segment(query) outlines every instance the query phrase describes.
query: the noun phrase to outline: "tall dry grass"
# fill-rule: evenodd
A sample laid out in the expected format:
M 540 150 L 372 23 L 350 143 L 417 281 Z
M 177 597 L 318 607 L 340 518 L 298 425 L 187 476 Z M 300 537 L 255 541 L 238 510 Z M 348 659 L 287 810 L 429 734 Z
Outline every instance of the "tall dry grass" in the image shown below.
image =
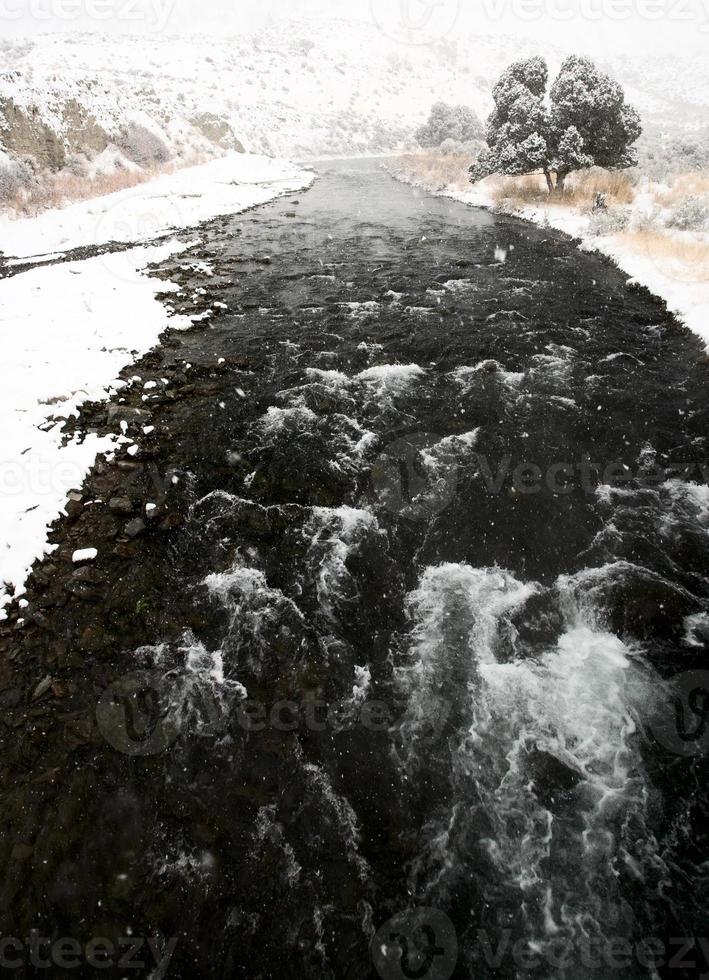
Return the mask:
M 470 188 L 468 171 L 473 161 L 468 155 L 444 154 L 432 150 L 424 153 L 406 155 L 399 158 L 389 167 L 395 176 L 411 181 L 435 192 L 449 189 L 462 191 Z
M 658 186 L 653 192 L 654 199 L 661 207 L 676 207 L 685 202 L 688 198 L 709 195 L 709 173 L 699 171 L 679 174 L 672 177 L 668 187 Z
M 609 205 L 633 203 L 636 190 L 631 176 L 624 172 L 612 172 L 597 168 L 570 175 L 563 191 L 555 191 L 549 195 L 544 175 L 534 175 L 515 177 L 492 177 L 487 179 L 486 184 L 494 203 L 508 205 L 545 205 L 551 203 L 577 208 L 591 207 L 598 192 L 605 195 Z M 416 183 L 434 192 L 448 189 L 462 191 L 470 189 L 468 170 L 472 162 L 468 155 L 444 154 L 434 149 L 426 152 L 406 155 L 397 159 L 390 168 L 395 175 Z
M 19 216 L 26 217 L 33 216 L 49 209 L 64 207 L 71 203 L 94 198 L 135 186 L 149 180 L 156 175 L 153 171 L 144 171 L 118 171 L 91 179 L 70 174 L 55 174 L 42 179 L 37 183 L 21 189 L 5 203 L 7 208 Z
M 631 204 L 635 197 L 636 189 L 632 179 L 626 172 L 610 172 L 597 167 L 586 171 L 581 171 L 570 175 L 563 190 L 556 189 L 549 195 L 544 175 L 533 175 L 518 177 L 490 178 L 492 199 L 497 203 L 517 203 L 521 205 L 554 203 L 563 206 L 578 208 L 591 207 L 598 193 L 605 195 L 608 205 Z
M 102 174 L 92 178 L 64 172 L 44 176 L 36 182 L 20 189 L 14 196 L 3 202 L 3 207 L 20 217 L 31 217 L 47 210 L 65 207 L 70 204 L 99 197 L 136 186 L 176 170 L 206 162 L 207 156 L 195 154 L 188 159 L 174 161 L 137 170 L 117 170 L 109 174 Z

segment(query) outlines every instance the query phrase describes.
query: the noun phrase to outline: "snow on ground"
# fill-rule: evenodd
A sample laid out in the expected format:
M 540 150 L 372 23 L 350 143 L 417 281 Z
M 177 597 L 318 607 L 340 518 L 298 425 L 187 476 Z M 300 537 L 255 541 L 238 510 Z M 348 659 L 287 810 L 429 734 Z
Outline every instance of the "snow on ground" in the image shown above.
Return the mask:
M 217 216 L 234 213 L 265 202 L 280 194 L 303 187 L 313 180 L 312 174 L 298 169 L 291 163 L 265 156 L 232 153 L 209 163 L 184 169 L 119 192 L 45 212 L 33 218 L 16 219 L 7 214 L 0 216 L 0 251 L 11 257 L 28 257 L 46 253 L 59 253 L 80 247 L 99 245 L 109 242 L 134 243 L 152 240 L 176 229 L 188 227 Z
M 376 16 L 341 18 L 333 13 L 294 18 L 287 3 L 279 11 L 270 5 L 268 23 L 252 33 L 245 24 L 234 34 L 176 36 L 170 31 L 129 38 L 49 32 L 19 41 L 0 39 L 0 104 L 5 98 L 67 140 L 69 149 L 81 149 L 81 141 L 71 137 L 77 121 L 67 107 L 79 106 L 111 142 L 121 143 L 120 132 L 133 121 L 157 133 L 175 155 L 231 146 L 236 138 L 250 151 L 297 157 L 391 151 L 411 139 L 415 128 L 425 121 L 433 102 L 466 103 L 483 116 L 490 112 L 492 86 L 506 66 L 515 59 L 543 53 L 554 68 L 569 51 L 531 37 L 471 34 L 459 28 L 426 44 L 406 44 L 378 26 Z M 701 119 L 709 90 L 709 73 L 703 52 L 683 55 L 683 71 L 677 72 L 677 57 L 627 53 L 607 56 L 603 66 L 618 78 L 647 120 L 674 121 L 679 114 Z M 386 8 L 386 2 L 372 0 L 372 12 Z
M 147 245 L 81 260 L 40 267 L 0 280 L 0 409 L 4 422 L 3 450 L 0 456 L 0 618 L 14 588 L 19 595 L 35 558 L 48 553 L 47 530 L 66 504 L 68 491 L 79 488 L 97 453 L 108 451 L 124 440 L 117 421 L 115 438 L 87 437 L 83 444 L 73 440 L 63 447 L 62 420 L 76 413 L 84 401 L 105 399 L 117 388 L 120 369 L 156 344 L 165 327 L 189 328 L 190 318 L 169 315 L 155 294 L 177 290 L 175 285 L 143 274 L 147 265 L 184 250 L 188 245 L 173 238 L 158 245 Z M 309 184 L 314 177 L 290 164 L 260 157 L 236 156 L 161 178 L 150 184 L 26 220 L 4 221 L 1 229 L 3 248 L 17 256 L 60 251 L 84 245 L 146 240 L 218 215 L 236 212 Z
M 582 249 L 590 251 L 597 250 L 613 259 L 630 278 L 666 301 L 669 309 L 706 343 L 709 353 L 709 283 L 690 267 L 654 248 L 652 237 L 634 242 L 632 236 L 616 235 L 595 235 L 591 233 L 589 215 L 568 207 L 550 204 L 543 207 L 524 205 L 515 207 L 514 214 L 537 224 L 550 226 L 580 240 Z M 488 182 L 484 181 L 465 190 L 450 188 L 443 190 L 428 189 L 431 193 L 452 198 L 468 205 L 493 209 L 495 205 Z M 394 174 L 398 179 L 417 184 L 417 180 L 397 170 Z M 682 239 L 681 232 L 676 232 L 678 242 Z M 707 242 L 709 236 L 703 235 L 703 242 Z

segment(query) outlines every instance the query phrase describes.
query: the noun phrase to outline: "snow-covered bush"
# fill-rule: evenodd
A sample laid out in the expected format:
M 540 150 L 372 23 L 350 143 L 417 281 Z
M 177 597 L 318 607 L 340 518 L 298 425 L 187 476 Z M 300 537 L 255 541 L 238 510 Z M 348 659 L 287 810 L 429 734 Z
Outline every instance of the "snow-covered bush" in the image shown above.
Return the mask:
M 667 226 L 685 231 L 698 231 L 709 230 L 709 194 L 699 196 L 691 196 L 679 204 L 671 213 L 667 220 Z
M 416 139 L 421 146 L 427 148 L 439 147 L 445 140 L 449 139 L 460 143 L 482 138 L 483 134 L 482 124 L 473 110 L 466 106 L 462 105 L 453 106 L 439 101 L 432 108 L 427 122 L 416 131 Z
M 709 171 L 709 128 L 705 127 L 696 133 L 667 136 L 663 131 L 651 131 L 645 134 L 638 145 L 639 155 L 639 167 L 642 173 L 657 181 L 666 181 L 669 175 Z
M 171 156 L 170 152 L 166 144 L 158 135 L 139 123 L 131 122 L 117 140 L 118 145 L 128 159 L 142 167 L 168 162 Z
M 29 185 L 33 178 L 33 172 L 29 165 L 24 162 L 10 159 L 3 154 L 4 159 L 0 159 L 0 204 L 5 204 L 15 198 L 21 190 Z
M 636 210 L 631 214 L 630 230 L 634 232 L 654 232 L 664 227 L 663 209 L 654 203 L 651 207 L 643 207 Z
M 631 211 L 627 208 L 607 208 L 609 209 L 596 211 L 591 214 L 589 225 L 590 234 L 596 236 L 614 235 L 629 229 L 631 218 Z

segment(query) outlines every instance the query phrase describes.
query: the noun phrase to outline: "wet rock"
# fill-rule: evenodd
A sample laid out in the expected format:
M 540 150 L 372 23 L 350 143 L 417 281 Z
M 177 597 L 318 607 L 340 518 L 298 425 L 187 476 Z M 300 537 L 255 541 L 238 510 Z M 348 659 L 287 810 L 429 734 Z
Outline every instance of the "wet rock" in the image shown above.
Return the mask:
M 21 689 L 17 687 L 13 687 L 1 692 L 0 693 L 0 708 L 5 709 L 11 709 L 17 707 L 20 703 L 24 694 Z
M 138 537 L 146 530 L 146 526 L 143 520 L 138 517 L 127 524 L 124 529 L 124 533 L 131 539 Z
M 109 502 L 109 509 L 112 513 L 124 515 L 133 513 L 133 505 L 130 499 L 126 497 L 112 497 Z
M 123 472 L 133 473 L 138 471 L 142 471 L 143 467 L 142 463 L 131 460 L 119 460 L 116 464 L 117 469 Z
M 54 680 L 51 685 L 51 691 L 53 696 L 58 699 L 64 699 L 69 697 L 72 692 L 71 686 L 67 682 L 60 680 Z
M 31 614 L 30 621 L 40 628 L 45 630 L 49 629 L 49 622 L 46 616 L 41 612 L 37 610 Z
M 112 554 L 117 557 L 125 559 L 134 559 L 139 553 L 139 547 L 137 543 L 133 542 L 119 542 L 113 549 Z
M 72 575 L 72 580 L 75 581 L 93 584 L 95 585 L 105 583 L 106 576 L 90 565 L 85 565 L 73 570 Z
M 53 679 L 50 675 L 48 675 L 40 681 L 36 686 L 31 697 L 33 701 L 39 700 L 51 687 Z
M 69 500 L 64 508 L 68 519 L 73 523 L 80 517 L 84 510 L 84 505 L 81 501 L 75 500 Z
M 149 418 L 150 413 L 144 410 L 124 405 L 111 404 L 108 409 L 108 421 L 140 421 Z
M 182 515 L 175 513 L 169 513 L 160 524 L 161 528 L 165 530 L 171 530 L 180 527 L 184 521 Z
M 10 856 L 12 861 L 24 862 L 30 859 L 34 852 L 34 847 L 29 844 L 18 842 L 13 845 Z
M 94 624 L 85 628 L 81 634 L 78 641 L 79 648 L 87 652 L 92 652 L 102 648 L 104 641 L 104 636 L 103 629 L 99 626 Z M 74 653 L 73 655 L 81 664 L 81 659 L 78 654 Z
M 49 585 L 50 579 L 49 575 L 44 571 L 38 569 L 33 571 L 30 577 L 30 580 L 33 585 L 44 588 Z

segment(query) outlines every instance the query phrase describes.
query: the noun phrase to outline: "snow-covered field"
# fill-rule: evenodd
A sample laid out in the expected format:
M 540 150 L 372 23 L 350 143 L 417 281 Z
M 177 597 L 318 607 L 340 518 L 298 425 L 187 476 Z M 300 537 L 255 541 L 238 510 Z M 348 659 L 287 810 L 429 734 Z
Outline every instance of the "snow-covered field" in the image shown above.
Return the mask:
M 709 283 L 706 266 L 697 267 L 666 251 L 652 235 L 612 234 L 595 234 L 589 213 L 550 202 L 541 207 L 516 203 L 510 212 L 538 224 L 553 227 L 580 240 L 582 249 L 599 251 L 611 257 L 630 279 L 646 287 L 666 301 L 669 309 L 705 342 L 709 352 Z M 416 175 L 408 157 L 405 167 L 391 167 L 393 175 L 402 180 L 420 186 L 430 193 L 449 197 L 471 206 L 495 209 L 499 206 L 492 193 L 495 178 L 490 178 L 466 189 L 455 186 L 441 188 Z M 691 235 L 691 241 L 709 248 L 709 233 Z M 647 195 L 639 195 L 633 209 L 639 214 L 646 205 Z M 672 236 L 678 244 L 687 241 L 688 236 L 678 231 Z
M 378 28 L 373 19 L 347 20 L 330 17 L 290 19 L 286 16 L 257 31 L 233 36 L 172 37 L 167 34 L 131 38 L 49 34 L 26 39 L 0 41 L 0 130 L 5 99 L 60 139 L 68 156 L 88 143 L 105 168 L 114 166 L 122 131 L 133 122 L 156 134 L 174 158 L 219 151 L 240 142 L 248 151 L 300 158 L 387 152 L 408 144 L 436 101 L 468 105 L 482 117 L 492 109 L 491 89 L 504 68 L 513 60 L 537 54 L 545 55 L 553 71 L 570 51 L 521 37 L 475 35 L 460 31 L 427 45 L 400 44 Z M 600 63 L 624 84 L 629 100 L 640 108 L 646 123 L 673 124 L 682 119 L 698 121 L 709 98 L 709 62 L 700 56 L 683 58 L 683 71 L 678 73 L 676 58 L 627 54 L 622 57 L 607 55 Z
M 120 370 L 154 345 L 166 327 L 190 327 L 189 318 L 169 315 L 155 294 L 178 288 L 143 273 L 147 265 L 182 251 L 189 236 L 173 237 L 174 233 L 214 216 L 234 213 L 310 184 L 314 176 L 292 164 L 257 156 L 233 155 L 189 171 L 183 171 L 127 191 L 25 220 L 2 219 L 0 233 L 7 256 L 26 257 L 44 253 L 60 254 L 74 248 L 116 242 L 139 242 L 167 236 L 160 244 L 139 246 L 82 260 L 41 266 L 0 281 L 0 333 L 3 353 L 0 362 L 0 404 L 5 430 L 0 466 L 0 617 L 13 589 L 19 593 L 34 560 L 47 551 L 47 529 L 63 509 L 69 491 L 79 488 L 96 455 L 125 440 L 117 421 L 115 437 L 63 444 L 63 420 L 76 413 L 84 401 L 106 398 L 116 389 Z

